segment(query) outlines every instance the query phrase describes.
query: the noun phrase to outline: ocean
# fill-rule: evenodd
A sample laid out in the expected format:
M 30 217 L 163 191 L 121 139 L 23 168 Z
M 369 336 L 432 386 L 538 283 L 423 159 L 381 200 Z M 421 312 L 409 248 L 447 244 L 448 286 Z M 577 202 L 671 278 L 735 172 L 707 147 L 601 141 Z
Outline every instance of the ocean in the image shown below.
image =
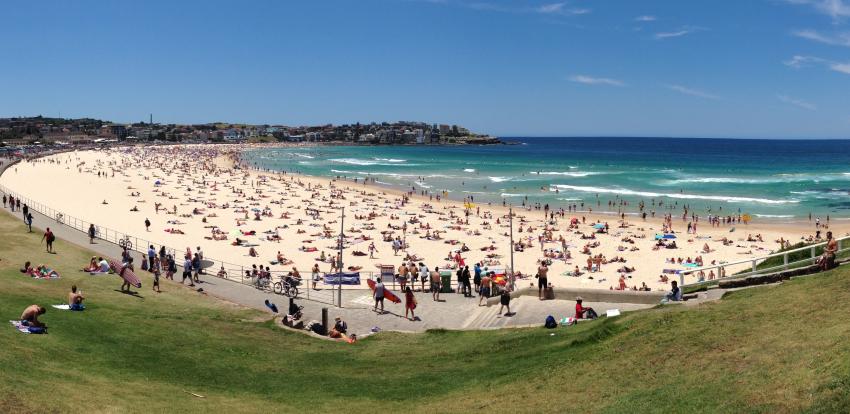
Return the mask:
M 257 167 L 326 177 L 371 178 L 380 184 L 406 190 L 444 194 L 455 201 L 471 197 L 475 202 L 520 205 L 548 204 L 555 209 L 575 205 L 580 211 L 592 208 L 594 212 L 637 212 L 639 201 L 658 214 L 673 212 L 680 214 L 684 206 L 697 214 L 748 214 L 761 219 L 798 221 L 812 217 L 850 218 L 850 141 L 842 140 L 764 140 L 653 138 L 523 138 L 504 138 L 521 144 L 484 146 L 325 146 L 253 149 L 245 153 L 244 159 Z

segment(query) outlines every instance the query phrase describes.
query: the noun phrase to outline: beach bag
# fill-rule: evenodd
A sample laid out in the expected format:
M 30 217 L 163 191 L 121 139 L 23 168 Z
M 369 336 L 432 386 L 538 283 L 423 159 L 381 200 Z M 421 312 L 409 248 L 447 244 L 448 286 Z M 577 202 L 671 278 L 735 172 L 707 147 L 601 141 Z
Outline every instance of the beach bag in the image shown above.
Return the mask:
M 598 317 L 598 315 L 595 310 L 591 309 L 588 309 L 587 311 L 586 318 L 589 319 L 597 319 Z
M 557 323 L 555 319 L 552 315 L 548 315 L 545 321 L 544 327 L 548 329 L 553 329 L 557 327 Z
M 49 232 L 46 238 L 46 241 L 49 243 L 51 243 L 55 241 L 55 237 L 53 233 L 51 232 L 50 234 Z

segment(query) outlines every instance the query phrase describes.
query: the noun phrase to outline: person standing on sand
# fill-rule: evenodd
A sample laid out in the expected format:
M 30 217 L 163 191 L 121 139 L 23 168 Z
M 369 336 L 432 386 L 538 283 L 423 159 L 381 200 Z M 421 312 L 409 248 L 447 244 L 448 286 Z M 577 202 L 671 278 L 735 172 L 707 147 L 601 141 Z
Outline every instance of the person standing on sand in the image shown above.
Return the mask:
M 149 230 L 151 223 L 147 217 L 144 222 L 146 228 L 146 231 L 151 231 Z

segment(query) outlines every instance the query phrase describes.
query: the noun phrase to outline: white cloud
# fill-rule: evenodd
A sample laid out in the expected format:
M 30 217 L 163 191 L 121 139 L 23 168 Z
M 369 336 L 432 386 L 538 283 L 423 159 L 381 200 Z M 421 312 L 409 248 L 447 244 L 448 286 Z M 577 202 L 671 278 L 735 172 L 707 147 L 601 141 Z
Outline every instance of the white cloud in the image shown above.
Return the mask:
M 850 63 L 837 62 L 813 56 L 805 56 L 795 55 L 789 60 L 783 62 L 784 65 L 791 67 L 795 69 L 800 69 L 812 65 L 823 65 L 832 70 L 841 73 L 850 75 Z
M 810 64 L 817 63 L 821 63 L 825 60 L 817 57 L 795 55 L 789 60 L 783 62 L 784 65 L 797 69 L 808 66 Z
M 606 78 L 599 78 L 582 75 L 574 75 L 568 79 L 573 82 L 591 85 L 601 85 L 616 86 L 620 87 L 625 85 L 622 81 L 614 79 Z
M 850 75 L 850 63 L 831 63 L 829 66 L 831 70 Z
M 825 35 L 813 30 L 798 30 L 791 33 L 798 37 L 814 41 L 830 45 L 839 46 L 850 47 L 850 33 L 841 33 L 833 35 Z
M 812 111 L 816 110 L 817 108 L 815 105 L 805 101 L 793 98 L 789 96 L 780 94 L 776 97 L 781 101 L 788 104 L 796 106 L 800 108 Z
M 566 8 L 567 2 L 560 2 L 556 3 L 545 4 L 538 7 L 534 9 L 535 12 L 543 14 L 558 15 L 578 15 L 590 13 L 590 9 L 576 8 Z
M 658 19 L 654 16 L 650 15 L 643 15 L 635 18 L 634 20 L 638 22 L 650 22 L 655 21 Z
M 666 85 L 666 87 L 672 90 L 683 94 L 697 97 L 707 99 L 716 100 L 721 99 L 719 96 L 702 91 L 695 89 L 688 88 L 680 85 L 670 84 L 672 85 Z
M 417 1 L 439 5 L 465 8 L 474 10 L 505 13 L 526 14 L 541 14 L 553 16 L 567 16 L 588 14 L 592 10 L 585 8 L 576 8 L 568 7 L 569 3 L 565 1 L 542 4 L 534 7 L 513 5 L 508 2 L 485 1 L 479 0 L 406 0 L 409 1 Z
M 808 5 L 813 7 L 816 11 L 829 16 L 836 21 L 846 17 L 850 17 L 850 5 L 843 0 L 786 0 L 787 3 L 799 5 Z
M 539 6 L 536 10 L 540 13 L 548 14 L 553 13 L 561 13 L 566 3 L 562 2 L 558 3 L 547 4 Z
M 686 26 L 677 31 L 669 32 L 659 32 L 654 35 L 655 40 L 661 40 L 671 38 L 679 37 L 694 33 L 699 31 L 706 30 L 706 29 L 699 27 Z

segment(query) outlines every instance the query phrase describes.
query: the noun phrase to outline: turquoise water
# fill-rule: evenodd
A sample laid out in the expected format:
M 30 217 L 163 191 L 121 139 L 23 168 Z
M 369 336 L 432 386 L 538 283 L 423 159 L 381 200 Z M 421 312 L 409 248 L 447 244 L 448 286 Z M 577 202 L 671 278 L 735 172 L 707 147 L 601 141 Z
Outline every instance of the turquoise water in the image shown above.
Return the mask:
M 403 189 L 436 194 L 446 190 L 449 198 L 460 200 L 471 196 L 475 201 L 518 205 L 540 203 L 556 208 L 574 205 L 580 210 L 637 212 L 639 201 L 658 213 L 682 211 L 685 206 L 698 214 L 727 214 L 746 213 L 766 219 L 797 220 L 812 216 L 850 218 L 850 142 L 841 140 L 754 140 L 643 138 L 515 138 L 521 145 L 473 146 L 324 146 L 297 148 L 269 148 L 249 150 L 244 159 L 258 167 L 320 176 L 369 177 L 378 183 Z

